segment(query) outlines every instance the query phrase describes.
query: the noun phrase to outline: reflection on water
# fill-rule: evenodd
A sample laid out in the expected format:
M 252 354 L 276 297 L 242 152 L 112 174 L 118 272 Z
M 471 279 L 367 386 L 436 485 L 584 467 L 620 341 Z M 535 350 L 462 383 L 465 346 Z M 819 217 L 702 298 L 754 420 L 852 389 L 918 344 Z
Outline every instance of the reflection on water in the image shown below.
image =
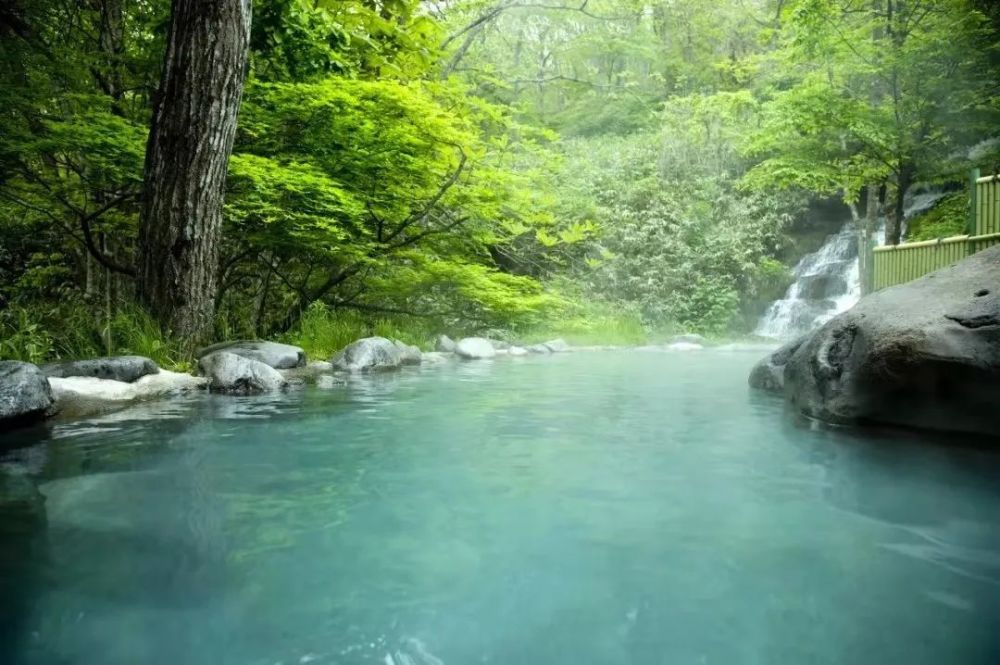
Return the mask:
M 779 401 L 746 390 L 745 377 L 757 355 L 733 351 L 693 353 L 607 352 L 469 363 L 352 380 L 342 387 L 263 398 L 207 398 L 156 404 L 26 435 L 2 462 L 0 514 L 0 662 L 23 665 L 379 663 L 383 665 L 753 663 L 1000 663 L 1000 482 L 1000 458 L 987 449 L 916 440 L 908 434 L 825 429 L 788 418 Z

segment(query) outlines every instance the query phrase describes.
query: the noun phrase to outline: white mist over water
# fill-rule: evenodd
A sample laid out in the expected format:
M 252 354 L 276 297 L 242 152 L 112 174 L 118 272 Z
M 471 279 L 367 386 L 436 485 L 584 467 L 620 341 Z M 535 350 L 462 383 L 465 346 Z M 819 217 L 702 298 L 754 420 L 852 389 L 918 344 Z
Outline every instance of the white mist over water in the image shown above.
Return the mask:
M 857 233 L 852 221 L 848 219 L 839 232 L 830 236 L 819 250 L 803 257 L 792 271 L 795 279 L 783 298 L 773 303 L 762 317 L 754 334 L 763 337 L 778 339 L 792 338 L 819 327 L 837 315 L 852 308 L 861 299 L 861 288 Z M 945 195 L 942 191 L 932 190 L 908 195 L 903 227 L 905 233 L 907 220 L 932 208 Z M 880 246 L 885 243 L 884 223 L 877 232 L 876 241 Z

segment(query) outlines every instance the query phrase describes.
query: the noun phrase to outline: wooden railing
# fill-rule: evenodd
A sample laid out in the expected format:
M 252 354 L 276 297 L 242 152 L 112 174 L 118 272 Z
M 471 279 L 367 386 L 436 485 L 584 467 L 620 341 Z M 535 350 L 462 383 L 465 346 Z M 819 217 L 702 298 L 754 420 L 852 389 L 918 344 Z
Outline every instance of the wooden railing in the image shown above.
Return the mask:
M 1000 243 L 1000 232 L 991 235 L 973 236 L 963 235 L 949 238 L 890 246 L 875 247 L 873 257 L 872 290 L 878 290 L 913 280 L 938 269 L 943 268 L 986 248 Z
M 995 245 L 1000 245 L 1000 175 L 980 177 L 977 169 L 970 174 L 970 203 L 967 235 L 898 245 L 869 248 L 868 260 L 871 267 L 866 282 L 863 286 L 866 293 L 907 282 L 954 263 L 970 255 Z

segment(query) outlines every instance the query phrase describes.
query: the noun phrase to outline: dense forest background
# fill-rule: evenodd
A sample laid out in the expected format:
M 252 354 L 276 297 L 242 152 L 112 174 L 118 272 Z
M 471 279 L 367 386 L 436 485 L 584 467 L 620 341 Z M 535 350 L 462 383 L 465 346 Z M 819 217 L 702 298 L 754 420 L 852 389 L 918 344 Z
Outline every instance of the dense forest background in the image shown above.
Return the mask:
M 988 0 L 615 0 L 254 0 L 245 88 L 226 181 L 220 265 L 209 267 L 215 279 L 213 339 L 269 337 L 294 341 L 316 354 L 329 352 L 363 334 L 378 333 L 422 345 L 437 331 L 531 337 L 557 333 L 576 339 L 633 342 L 679 330 L 725 335 L 749 332 L 763 308 L 789 285 L 789 265 L 847 218 L 869 233 L 883 219 L 889 243 L 901 240 L 903 196 L 916 186 L 956 189 L 915 232 L 926 238 L 961 232 L 965 218 L 963 185 L 972 166 L 992 173 L 1000 162 L 1000 10 Z M 0 357 L 32 360 L 129 352 L 182 363 L 190 347 L 139 303 L 135 281 L 147 138 L 161 77 L 172 8 L 169 0 L 5 0 L 0 15 Z

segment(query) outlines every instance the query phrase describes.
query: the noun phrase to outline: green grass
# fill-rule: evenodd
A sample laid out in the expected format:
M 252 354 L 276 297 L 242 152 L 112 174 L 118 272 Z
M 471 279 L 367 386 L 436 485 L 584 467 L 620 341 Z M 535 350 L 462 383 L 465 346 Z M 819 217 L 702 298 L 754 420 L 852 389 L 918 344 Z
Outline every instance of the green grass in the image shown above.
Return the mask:
M 570 311 L 557 318 L 545 322 L 536 327 L 527 330 L 515 337 L 527 343 L 535 343 L 560 338 L 575 346 L 598 345 L 613 345 L 618 346 L 641 345 L 648 341 L 649 335 L 638 313 L 603 303 L 577 303 Z
M 155 321 L 138 306 L 119 308 L 108 321 L 99 308 L 80 303 L 65 303 L 56 305 L 12 306 L 0 312 L 0 359 L 21 360 L 38 364 L 52 361 L 98 357 L 108 355 L 142 355 L 150 358 L 166 369 L 189 370 L 192 363 L 180 345 L 164 336 Z
M 431 321 L 415 317 L 399 316 L 372 318 L 351 310 L 332 310 L 320 304 L 315 304 L 304 313 L 296 328 L 282 337 L 280 341 L 301 347 L 311 359 L 326 360 L 349 344 L 358 339 L 371 336 L 378 336 L 400 340 L 406 343 L 428 349 L 437 331 Z

